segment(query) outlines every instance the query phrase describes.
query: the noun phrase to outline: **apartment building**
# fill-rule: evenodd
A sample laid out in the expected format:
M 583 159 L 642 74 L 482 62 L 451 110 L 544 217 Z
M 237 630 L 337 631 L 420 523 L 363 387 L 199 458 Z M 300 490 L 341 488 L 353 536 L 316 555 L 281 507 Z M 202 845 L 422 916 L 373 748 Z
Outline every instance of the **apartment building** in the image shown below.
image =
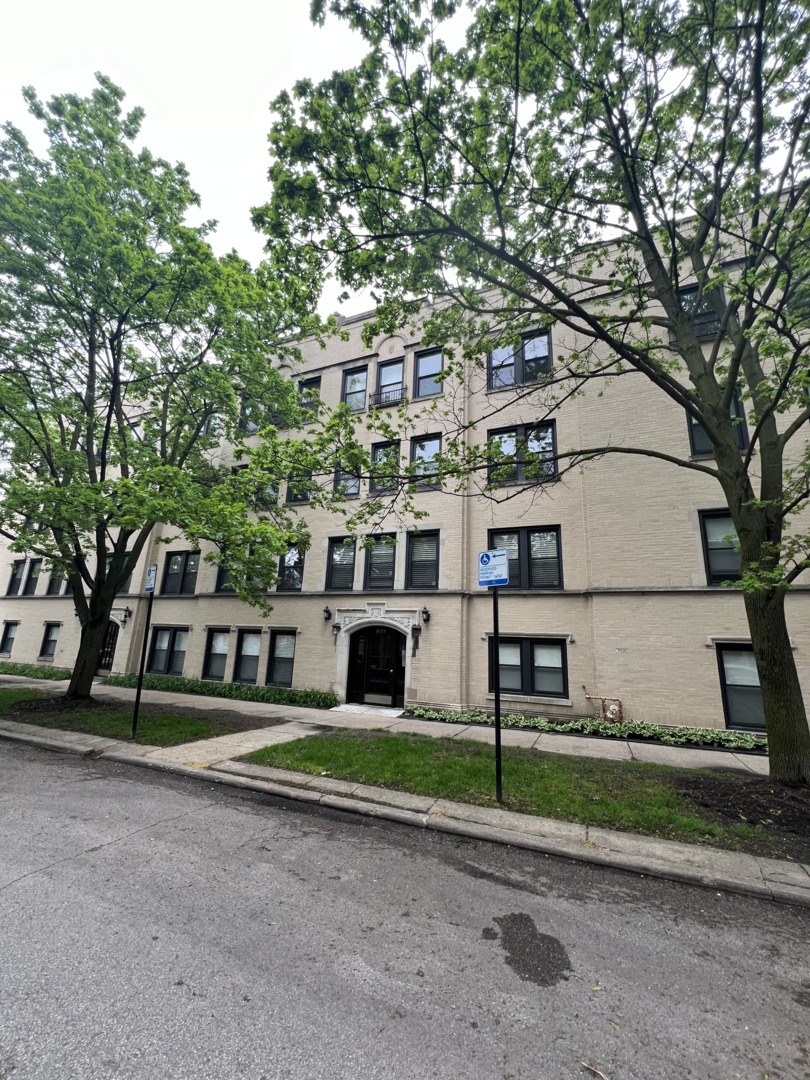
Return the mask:
M 305 344 L 303 365 L 290 375 L 308 395 L 329 407 L 341 401 L 363 417 L 362 437 L 375 458 L 413 462 L 426 478 L 414 497 L 420 520 L 393 508 L 374 526 L 370 543 L 348 536 L 340 516 L 309 505 L 305 486 L 293 482 L 278 494 L 307 519 L 312 546 L 283 557 L 269 618 L 240 602 L 228 585 L 226 572 L 205 561 L 206 549 L 197 551 L 159 530 L 113 611 L 101 670 L 127 673 L 138 669 L 145 618 L 144 579 L 147 565 L 159 565 L 147 655 L 147 671 L 214 680 L 334 690 L 344 701 L 394 706 L 493 707 L 493 609 L 491 593 L 477 585 L 478 553 L 502 547 L 509 551 L 509 585 L 500 589 L 500 678 L 504 709 L 564 717 L 598 714 L 602 697 L 620 701 L 624 716 L 657 723 L 761 728 L 761 701 L 742 597 L 722 582 L 739 577 L 739 559 L 720 488 L 711 478 L 651 458 L 608 455 L 562 475 L 552 455 L 570 447 L 627 444 L 700 459 L 712 453 L 704 432 L 640 375 L 628 374 L 607 387 L 596 384 L 549 415 L 529 391 L 575 343 L 561 330 L 527 333 L 518 349 L 496 349 L 459 382 L 442 377 L 443 355 L 406 331 L 362 344 L 369 313 L 342 321 L 346 340 L 332 340 L 325 351 Z M 78 645 L 78 623 L 63 580 L 48 574 L 41 561 L 8 556 L 9 578 L 0 602 L 0 659 L 70 667 Z M 470 442 L 498 439 L 506 464 L 461 490 L 431 480 L 431 463 L 461 419 Z M 805 694 L 810 698 L 810 588 L 806 574 L 787 599 L 789 626 Z M 369 495 L 369 480 L 346 473 L 330 478 L 345 496 L 347 511 Z M 376 419 L 404 405 L 400 440 L 380 436 Z M 736 402 L 740 447 L 748 441 L 743 408 Z

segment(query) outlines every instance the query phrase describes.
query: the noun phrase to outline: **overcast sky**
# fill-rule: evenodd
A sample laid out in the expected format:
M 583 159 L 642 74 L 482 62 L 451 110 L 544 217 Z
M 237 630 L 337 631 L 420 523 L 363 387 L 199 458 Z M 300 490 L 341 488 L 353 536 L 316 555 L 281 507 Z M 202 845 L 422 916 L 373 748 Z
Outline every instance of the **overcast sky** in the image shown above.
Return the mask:
M 213 243 L 219 253 L 235 248 L 254 263 L 261 257 L 262 239 L 252 229 L 248 211 L 269 198 L 267 133 L 270 125 L 269 103 L 276 94 L 302 77 L 320 78 L 357 62 L 363 53 L 361 40 L 332 19 L 323 30 L 309 23 L 309 0 L 233 0 L 215 4 L 208 0 L 142 0 L 137 4 L 111 0 L 40 0 L 36 4 L 5 0 L 0 7 L 5 44 L 0 72 L 0 121 L 12 120 L 31 137 L 40 125 L 27 112 L 19 91 L 25 85 L 33 85 L 41 98 L 71 91 L 87 96 L 94 84 L 93 73 L 100 70 L 127 91 L 126 107 L 141 106 L 147 111 L 141 139 L 156 155 L 186 164 L 194 188 L 201 195 L 203 216 L 220 222 Z M 339 289 L 327 287 L 321 309 L 332 312 Z M 368 307 L 368 297 L 359 297 L 343 305 L 346 314 Z

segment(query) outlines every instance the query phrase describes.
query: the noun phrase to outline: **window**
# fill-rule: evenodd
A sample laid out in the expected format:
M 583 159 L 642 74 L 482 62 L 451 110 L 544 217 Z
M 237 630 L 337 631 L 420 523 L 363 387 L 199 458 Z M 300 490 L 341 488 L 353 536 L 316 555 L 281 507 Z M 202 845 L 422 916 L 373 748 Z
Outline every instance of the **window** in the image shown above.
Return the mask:
M 238 634 L 237 643 L 237 653 L 234 670 L 233 681 L 243 683 L 255 684 L 258 676 L 258 668 L 261 643 L 261 631 L 240 630 Z
M 36 594 L 37 583 L 42 567 L 42 559 L 33 559 L 30 563 L 23 591 L 23 595 L 29 596 Z
M 741 397 L 739 389 L 736 389 L 731 402 L 730 411 L 736 445 L 741 450 L 747 449 L 749 442 L 744 406 Z M 713 446 L 704 428 L 691 414 L 687 414 L 691 451 L 694 455 L 707 454 L 713 454 Z
M 294 632 L 272 630 L 271 634 L 270 651 L 268 663 L 267 684 L 290 687 L 292 682 L 296 635 Z
M 12 565 L 12 572 L 7 591 L 7 596 L 15 596 L 19 594 L 22 581 L 24 574 L 25 560 L 17 560 Z
M 377 494 L 396 491 L 400 469 L 400 442 L 393 441 L 374 444 L 371 449 L 371 469 L 370 492 Z
M 342 401 L 346 403 L 351 411 L 362 411 L 365 407 L 365 403 L 367 383 L 367 368 L 363 368 L 345 372 L 343 378 L 343 384 Z
M 696 285 L 679 289 L 678 293 L 682 309 L 687 315 L 691 315 L 694 330 L 698 339 L 713 338 L 720 332 L 721 323 L 705 295 L 700 295 L 700 288 Z
M 259 429 L 258 415 L 254 408 L 250 408 L 243 402 L 240 411 L 240 417 L 238 423 L 239 429 L 249 436 L 255 434 Z
M 120 595 L 131 591 L 132 571 L 126 578 L 121 587 L 117 590 L 116 595 Z M 111 564 L 113 558 L 112 554 L 107 554 L 106 559 L 106 573 L 109 574 Z M 131 552 L 126 552 L 126 559 L 129 559 Z
M 339 466 L 335 471 L 334 482 L 334 493 L 346 499 L 358 498 L 360 494 L 360 474 L 358 470 L 346 470 Z
M 566 646 L 565 640 L 559 640 L 501 637 L 499 643 L 499 667 L 500 689 L 507 693 L 561 697 L 568 697 Z M 489 638 L 489 690 L 494 693 L 494 638 Z
M 162 589 L 162 594 L 194 594 L 200 558 L 200 552 L 178 552 L 168 554 L 165 561 Z
M 415 477 L 420 486 L 437 486 L 437 469 L 435 459 L 441 450 L 441 435 L 428 435 L 411 439 L 411 463 L 414 469 Z
M 304 423 L 317 418 L 319 410 L 320 400 L 321 378 L 319 376 L 303 380 L 299 385 L 299 403 L 302 410 L 311 416 L 304 416 Z
M 355 547 L 355 541 L 331 538 L 329 542 L 327 577 L 326 588 L 330 590 L 352 590 L 354 577 Z
M 153 632 L 151 651 L 148 670 L 152 673 L 173 675 L 178 676 L 182 675 L 188 640 L 188 628 L 155 628 Z
M 40 653 L 40 657 L 54 657 L 56 646 L 59 634 L 60 623 L 46 623 Z
M 305 469 L 299 469 L 289 474 L 286 501 L 289 503 L 301 503 L 308 502 L 310 498 L 312 483 L 312 474 L 311 470 Z
M 554 422 L 538 425 L 518 425 L 512 428 L 488 432 L 489 448 L 492 460 L 489 470 L 489 480 L 491 484 L 525 483 L 536 483 L 553 477 L 557 474 L 556 455 L 556 434 Z
M 302 587 L 304 564 L 304 554 L 298 547 L 290 547 L 280 560 L 279 567 L 279 580 L 276 591 L 300 591 Z
M 403 388 L 404 360 L 400 359 L 395 361 L 380 364 L 378 368 L 378 391 L 370 397 L 370 406 L 393 406 L 398 405 L 403 401 Z
M 229 629 L 209 629 L 207 637 L 203 674 L 203 678 L 209 680 L 222 681 L 224 677 L 229 645 Z
M 66 574 L 55 570 L 51 572 L 46 591 L 46 594 L 50 596 L 59 595 L 66 581 Z
M 234 584 L 230 581 L 231 573 L 231 569 L 226 562 L 222 564 L 218 567 L 215 591 L 219 593 L 234 593 L 236 590 Z
M 726 581 L 740 581 L 740 554 L 737 544 L 736 532 L 728 511 L 700 511 L 700 520 L 707 580 L 708 585 L 718 585 Z
M 15 622 L 6 622 L 3 631 L 0 641 L 0 653 L 5 654 L 11 654 L 19 623 Z
M 442 353 L 438 350 L 416 356 L 415 365 L 415 397 L 435 396 L 442 393 Z
M 417 590 L 438 588 L 439 568 L 439 532 L 408 534 L 408 551 L 406 588 Z
M 523 336 L 518 346 L 511 345 L 494 348 L 488 357 L 488 389 L 497 389 L 539 381 L 542 376 L 551 373 L 551 356 L 549 335 L 546 331 Z
M 369 590 L 392 590 L 394 586 L 396 547 L 393 536 L 377 538 L 373 545 L 366 549 L 365 578 L 364 589 Z
M 528 527 L 489 532 L 489 548 L 506 548 L 508 552 L 509 584 L 502 588 L 519 589 L 562 589 L 562 574 L 559 526 L 548 526 L 540 528 Z
M 764 731 L 766 726 L 758 673 L 755 659 L 751 645 L 743 644 L 717 645 L 717 650 L 725 717 L 727 727 L 747 730 Z

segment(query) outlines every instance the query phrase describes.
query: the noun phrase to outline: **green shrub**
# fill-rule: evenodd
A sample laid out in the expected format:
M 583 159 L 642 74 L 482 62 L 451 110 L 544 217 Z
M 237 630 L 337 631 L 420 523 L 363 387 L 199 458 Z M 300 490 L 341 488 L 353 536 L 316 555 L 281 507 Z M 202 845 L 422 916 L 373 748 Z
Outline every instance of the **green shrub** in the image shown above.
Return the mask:
M 73 673 L 70 669 L 55 668 L 48 666 L 43 666 L 27 664 L 20 664 L 9 662 L 0 662 L 0 674 L 23 676 L 35 679 L 48 680 L 60 680 L 69 679 Z
M 596 718 L 584 718 L 551 722 L 547 718 L 522 714 L 507 714 L 500 719 L 503 727 L 531 729 L 552 734 L 571 733 L 625 739 L 629 738 L 654 739 L 667 745 L 712 747 L 735 750 L 752 750 L 767 751 L 767 737 L 748 732 L 680 726 L 661 726 L 631 719 L 620 724 Z M 410 715 L 425 719 L 459 723 L 472 723 L 494 725 L 494 718 L 480 708 L 473 708 L 461 713 L 417 707 L 408 710 Z
M 330 708 L 340 704 L 339 698 L 332 691 L 301 690 L 272 686 L 254 686 L 235 683 L 220 683 L 179 677 L 156 675 L 145 675 L 143 682 L 144 689 L 277 704 L 297 705 L 320 708 Z M 110 676 L 102 680 L 103 684 L 135 688 L 137 684 L 137 674 Z

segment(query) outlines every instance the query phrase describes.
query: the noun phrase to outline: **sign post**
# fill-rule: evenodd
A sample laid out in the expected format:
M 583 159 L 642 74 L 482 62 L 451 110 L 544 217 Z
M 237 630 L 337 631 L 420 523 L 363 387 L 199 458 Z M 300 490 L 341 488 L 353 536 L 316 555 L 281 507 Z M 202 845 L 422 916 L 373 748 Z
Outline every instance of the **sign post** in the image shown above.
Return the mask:
M 145 590 L 148 595 L 146 622 L 143 632 L 143 639 L 135 701 L 134 705 L 133 718 L 130 739 L 134 740 L 136 736 L 138 718 L 149 632 L 156 579 L 158 568 L 156 564 L 150 566 L 147 571 Z
M 495 752 L 496 774 L 496 801 L 502 803 L 502 762 L 501 739 L 501 714 L 499 657 L 499 611 L 498 604 L 499 586 L 508 585 L 508 549 L 503 548 L 480 552 L 478 562 L 478 587 L 491 587 L 493 599 L 493 685 L 495 700 Z

